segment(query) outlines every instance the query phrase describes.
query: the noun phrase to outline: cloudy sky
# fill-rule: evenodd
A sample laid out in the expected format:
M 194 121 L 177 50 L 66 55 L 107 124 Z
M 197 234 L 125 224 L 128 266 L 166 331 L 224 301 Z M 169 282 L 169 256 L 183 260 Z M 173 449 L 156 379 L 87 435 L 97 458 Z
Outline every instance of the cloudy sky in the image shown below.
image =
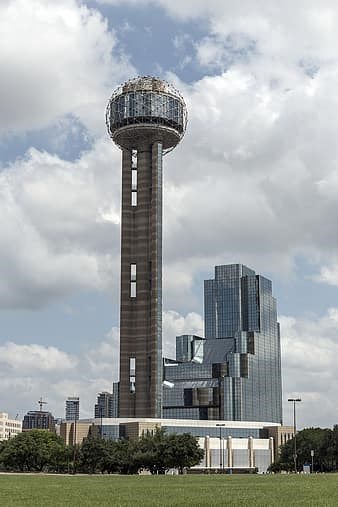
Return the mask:
M 174 83 L 184 96 L 190 113 L 185 141 L 165 158 L 164 229 L 164 352 L 173 354 L 175 335 L 185 332 L 203 333 L 203 279 L 212 277 L 214 264 L 244 263 L 273 280 L 282 330 L 283 396 L 300 395 L 303 401 L 298 411 L 299 426 L 331 426 L 338 421 L 337 395 L 338 343 L 338 112 L 338 8 L 335 0 L 262 1 L 258 0 L 114 0 L 0 0 L 0 218 L 0 410 L 22 417 L 27 410 L 38 408 L 37 399 L 43 395 L 55 416 L 63 416 L 65 397 L 80 395 L 82 417 L 92 416 L 96 393 L 110 388 L 118 376 L 118 333 L 120 182 L 120 152 L 107 137 L 103 115 L 107 101 L 115 86 L 136 75 L 155 75 Z M 292 423 L 290 408 L 285 401 L 284 423 Z

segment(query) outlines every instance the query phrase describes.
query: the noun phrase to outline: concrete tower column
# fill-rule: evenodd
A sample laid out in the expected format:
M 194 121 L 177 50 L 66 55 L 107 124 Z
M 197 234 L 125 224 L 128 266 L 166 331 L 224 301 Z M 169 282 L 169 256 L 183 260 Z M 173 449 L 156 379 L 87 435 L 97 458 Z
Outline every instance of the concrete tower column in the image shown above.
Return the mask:
M 158 418 L 162 417 L 162 157 L 179 143 L 184 134 L 187 121 L 187 114 L 184 100 L 176 89 L 166 82 L 150 76 L 145 76 L 129 80 L 115 90 L 107 105 L 106 118 L 107 127 L 110 137 L 122 150 L 122 207 L 121 232 L 120 356 L 120 390 L 119 417 Z
M 156 142 L 150 145 L 139 145 L 133 150 L 123 149 L 122 172 L 122 209 L 121 232 L 121 300 L 120 325 L 120 417 L 161 417 L 161 397 L 162 391 L 161 380 L 162 342 L 161 338 L 162 328 L 162 143 Z M 132 177 L 132 171 L 137 172 L 137 177 Z
M 254 466 L 254 456 L 253 441 L 253 437 L 251 436 L 248 437 L 248 441 L 249 459 L 249 467 L 253 468 Z
M 232 446 L 232 438 L 233 437 L 229 436 L 227 438 L 227 443 L 228 461 L 228 468 L 232 468 L 233 464 Z

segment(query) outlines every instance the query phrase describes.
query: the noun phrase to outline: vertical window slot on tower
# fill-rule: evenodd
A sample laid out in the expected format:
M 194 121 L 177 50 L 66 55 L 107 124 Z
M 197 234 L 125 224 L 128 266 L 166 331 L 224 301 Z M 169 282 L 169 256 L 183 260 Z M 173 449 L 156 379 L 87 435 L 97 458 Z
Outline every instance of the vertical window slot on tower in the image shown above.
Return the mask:
M 136 380 L 136 358 L 134 357 L 130 357 L 129 360 L 129 377 L 130 393 L 135 393 L 136 387 L 135 388 Z
M 137 151 L 136 149 L 132 149 L 132 169 L 137 169 Z
M 130 266 L 130 297 L 132 298 L 136 298 L 136 264 L 134 263 L 133 262 Z
M 132 298 L 136 298 L 136 282 L 132 281 L 130 283 L 130 297 Z
M 137 191 L 137 171 L 136 169 L 132 169 L 132 191 Z
M 137 150 L 133 149 L 132 151 L 132 155 L 131 176 L 131 206 L 134 206 L 133 207 L 137 206 Z

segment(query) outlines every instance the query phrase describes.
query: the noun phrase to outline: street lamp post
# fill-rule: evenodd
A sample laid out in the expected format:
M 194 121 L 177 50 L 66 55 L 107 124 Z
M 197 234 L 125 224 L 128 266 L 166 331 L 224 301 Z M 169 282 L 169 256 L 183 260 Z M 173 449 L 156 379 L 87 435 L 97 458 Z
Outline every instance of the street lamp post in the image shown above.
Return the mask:
M 314 471 L 314 450 L 311 450 L 311 473 L 315 472 Z
M 219 427 L 219 432 L 220 446 L 220 450 L 219 456 L 220 454 L 220 463 L 219 468 L 221 473 L 224 469 L 224 443 L 222 449 L 222 428 L 226 425 L 223 423 L 216 423 L 216 426 Z
M 103 408 L 101 405 L 99 409 L 100 419 L 100 437 L 102 440 L 103 436 L 103 427 L 102 423 L 103 413 Z
M 296 403 L 303 401 L 299 398 L 289 398 L 288 401 L 293 403 L 293 420 L 294 440 L 294 472 L 297 473 L 297 453 L 296 434 Z
M 77 443 L 77 421 L 79 417 L 79 401 L 78 399 L 75 403 L 75 414 L 73 426 L 73 474 L 77 473 L 76 472 L 76 463 Z

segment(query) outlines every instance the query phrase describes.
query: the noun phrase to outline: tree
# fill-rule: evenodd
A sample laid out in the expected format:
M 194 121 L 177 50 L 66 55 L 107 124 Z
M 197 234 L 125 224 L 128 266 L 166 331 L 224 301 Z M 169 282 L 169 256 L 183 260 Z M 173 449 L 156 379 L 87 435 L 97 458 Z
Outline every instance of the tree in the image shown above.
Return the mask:
M 33 430 L 21 433 L 6 442 L 1 451 L 0 458 L 2 465 L 6 470 L 23 471 L 41 471 L 45 470 L 52 471 L 63 471 L 63 467 L 67 460 L 67 450 L 61 438 L 50 432 L 45 430 Z
M 311 463 L 311 450 L 314 450 L 314 470 L 323 471 L 328 471 L 335 470 L 335 447 L 332 435 L 332 430 L 319 428 L 307 428 L 297 433 L 296 437 L 297 451 L 297 469 L 301 471 L 305 463 Z M 292 471 L 294 468 L 294 439 L 287 441 L 281 448 L 279 459 L 276 466 L 284 470 Z
M 156 428 L 154 433 L 146 432 L 139 440 L 136 446 L 136 451 L 133 456 L 134 464 L 140 468 L 146 468 L 153 474 L 162 474 L 170 468 L 178 468 L 182 474 L 184 468 L 189 468 L 199 463 L 203 458 L 204 452 L 199 446 L 196 438 L 187 433 L 179 435 L 177 434 L 166 435 L 164 428 Z
M 169 468 L 166 462 L 166 450 L 168 443 L 168 438 L 163 428 L 157 427 L 154 432 L 145 432 L 139 439 L 137 443 L 133 458 L 134 464 L 136 467 L 138 464 L 138 468 L 146 468 L 153 474 L 163 474 L 167 468 Z
M 166 448 L 166 453 L 165 462 L 169 468 L 178 468 L 181 474 L 185 468 L 189 468 L 200 463 L 204 456 L 204 451 L 199 446 L 197 438 L 188 433 L 183 434 L 173 434 L 168 436 L 168 444 Z
M 77 468 L 81 471 L 87 473 L 94 473 L 98 471 L 102 471 L 102 460 L 105 454 L 106 448 L 106 443 L 103 439 L 95 437 L 90 436 L 84 440 L 79 450 L 77 458 Z

